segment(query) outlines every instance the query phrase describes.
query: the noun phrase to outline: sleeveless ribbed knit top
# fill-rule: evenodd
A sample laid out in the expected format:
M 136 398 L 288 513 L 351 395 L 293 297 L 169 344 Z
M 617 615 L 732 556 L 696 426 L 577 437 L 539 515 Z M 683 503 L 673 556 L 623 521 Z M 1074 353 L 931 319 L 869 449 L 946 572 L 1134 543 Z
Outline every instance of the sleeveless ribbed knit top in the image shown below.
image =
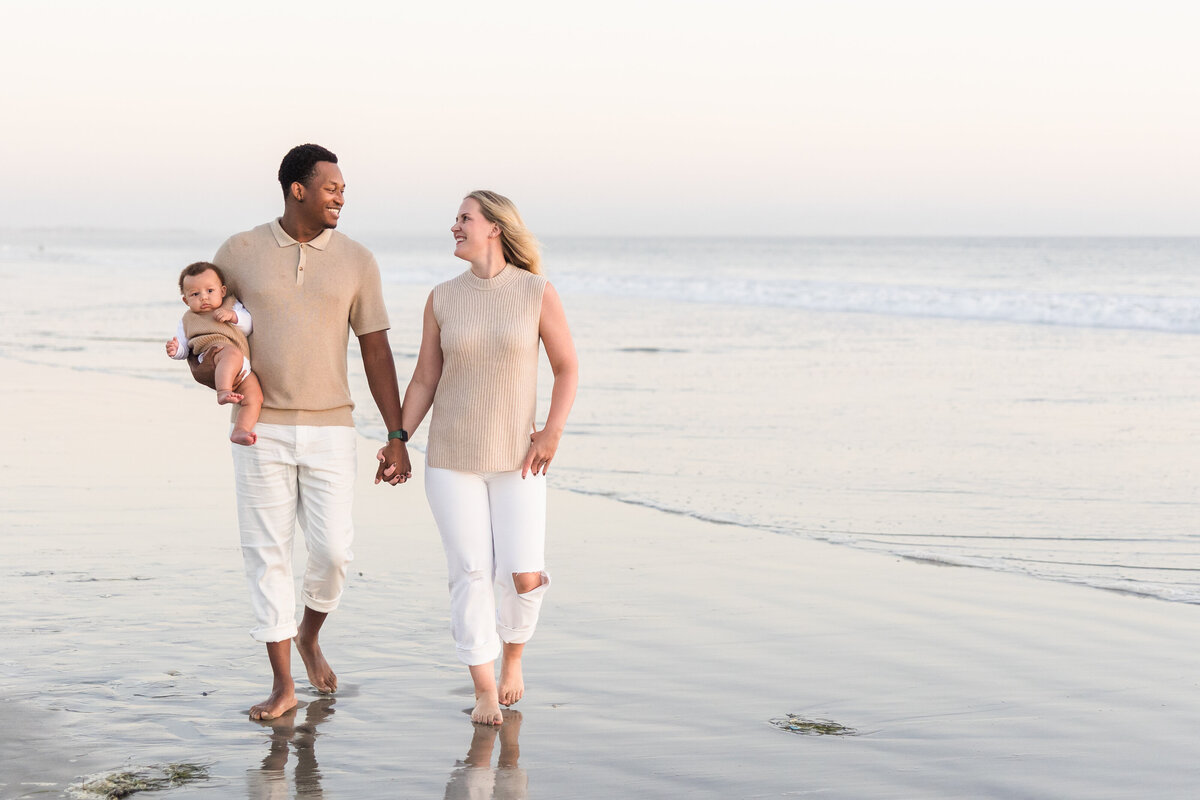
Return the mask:
M 535 423 L 541 301 L 546 279 L 510 264 L 491 279 L 481 279 L 469 271 L 434 288 L 432 306 L 440 331 L 443 366 L 433 403 L 426 458 L 430 466 L 467 472 L 499 472 L 520 469 L 528 450 Z
M 182 322 L 188 346 L 194 354 L 200 354 L 215 344 L 234 344 L 246 359 L 250 357 L 250 348 L 247 337 L 234 324 L 219 322 L 213 319 L 211 312 L 193 312 L 189 310 L 183 315 Z M 232 309 L 237 299 L 230 293 L 222 302 L 222 308 Z

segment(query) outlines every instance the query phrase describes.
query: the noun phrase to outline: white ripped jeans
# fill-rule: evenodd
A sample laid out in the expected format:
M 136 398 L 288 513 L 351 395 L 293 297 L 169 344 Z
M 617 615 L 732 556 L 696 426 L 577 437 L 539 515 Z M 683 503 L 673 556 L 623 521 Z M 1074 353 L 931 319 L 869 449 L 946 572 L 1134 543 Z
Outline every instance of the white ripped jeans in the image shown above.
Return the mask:
M 544 570 L 546 483 L 544 475 L 521 477 L 521 471 L 490 473 L 470 473 L 427 466 L 425 470 L 426 494 L 443 542 L 448 566 L 452 629 L 459 659 L 470 666 L 492 662 L 500 655 L 501 643 L 527 643 L 535 629 L 542 601 L 551 581 Z M 514 582 L 514 573 L 541 573 L 541 585 L 526 593 L 518 594 Z

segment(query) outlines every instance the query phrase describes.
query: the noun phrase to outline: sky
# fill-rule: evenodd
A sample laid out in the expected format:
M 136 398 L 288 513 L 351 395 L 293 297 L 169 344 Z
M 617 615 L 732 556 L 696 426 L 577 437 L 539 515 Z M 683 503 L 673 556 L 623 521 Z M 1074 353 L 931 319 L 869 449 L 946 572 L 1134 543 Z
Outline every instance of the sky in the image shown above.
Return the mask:
M 1194 54 L 1200 4 L 1176 2 L 894 2 L 783 0 L 547 2 L 224 2 L 69 2 L 7 3 L 0 38 L 1 98 L 9 191 L 0 193 L 0 228 L 67 226 L 235 231 L 279 215 L 282 195 L 274 174 L 291 145 L 313 141 L 336 151 L 348 186 L 342 229 L 426 236 L 445 232 L 464 193 L 486 187 L 511 196 L 538 235 L 652 236 L 1061 235 L 1200 235 L 1200 59 Z

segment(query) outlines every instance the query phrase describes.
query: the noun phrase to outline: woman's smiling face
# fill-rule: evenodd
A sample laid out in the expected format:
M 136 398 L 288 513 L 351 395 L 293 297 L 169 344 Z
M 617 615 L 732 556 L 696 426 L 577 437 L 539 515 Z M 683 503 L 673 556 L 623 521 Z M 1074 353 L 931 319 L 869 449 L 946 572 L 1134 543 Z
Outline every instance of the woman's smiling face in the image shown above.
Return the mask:
M 468 197 L 461 203 L 454 225 L 450 228 L 455 240 L 454 256 L 470 261 L 483 258 L 489 246 L 489 241 L 499 235 L 499 230 L 495 223 L 488 221 L 483 214 L 479 202 L 473 198 Z

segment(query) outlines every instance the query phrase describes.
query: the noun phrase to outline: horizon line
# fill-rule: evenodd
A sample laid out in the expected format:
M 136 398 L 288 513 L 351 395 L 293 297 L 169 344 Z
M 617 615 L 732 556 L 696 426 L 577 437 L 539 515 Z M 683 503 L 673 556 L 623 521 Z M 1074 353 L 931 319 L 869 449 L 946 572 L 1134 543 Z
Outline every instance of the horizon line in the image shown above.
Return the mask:
M 605 240 L 619 239 L 682 240 L 753 239 L 762 240 L 847 239 L 1136 239 L 1200 239 L 1200 233 L 908 233 L 800 233 L 796 234 L 724 233 L 669 233 L 663 234 L 629 233 L 603 234 L 566 232 L 537 234 L 539 239 L 567 238 Z M 222 230 L 175 227 L 145 227 L 66 225 L 36 225 L 32 226 L 0 226 L 0 235 L 50 233 L 98 233 L 163 234 L 201 236 L 230 236 L 228 229 Z M 440 239 L 445 235 L 365 227 L 354 231 L 354 235 L 387 236 L 416 239 Z

